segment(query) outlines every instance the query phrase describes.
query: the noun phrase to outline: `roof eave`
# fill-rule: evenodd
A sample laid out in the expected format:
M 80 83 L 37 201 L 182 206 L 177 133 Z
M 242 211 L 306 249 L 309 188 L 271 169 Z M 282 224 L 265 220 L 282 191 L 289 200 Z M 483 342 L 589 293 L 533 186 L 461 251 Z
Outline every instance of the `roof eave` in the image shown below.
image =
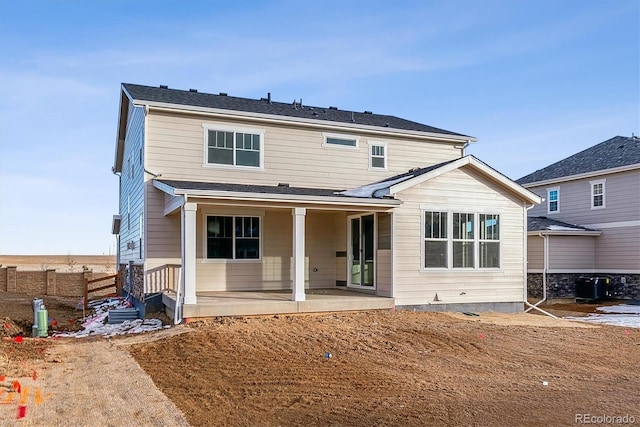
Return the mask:
M 327 121 L 271 114 L 257 113 L 235 110 L 220 109 L 167 103 L 137 99 L 133 99 L 133 103 L 138 106 L 147 106 L 152 110 L 156 110 L 213 116 L 224 118 L 240 118 L 251 121 L 266 123 L 287 123 L 316 128 L 340 131 L 344 130 L 351 131 L 355 129 L 375 134 L 385 135 L 410 136 L 416 138 L 434 140 L 457 143 L 476 142 L 477 138 L 464 135 L 455 135 L 398 129 L 394 128 L 383 128 L 375 126 L 353 123 L 347 123 Z
M 401 201 L 393 199 L 382 199 L 339 197 L 324 196 L 280 194 L 208 190 L 200 190 L 175 188 L 167 184 L 154 180 L 153 185 L 162 191 L 172 196 L 183 196 L 197 198 L 201 198 L 244 201 L 263 202 L 299 203 L 337 205 L 344 206 L 380 207 L 393 208 L 402 204 Z
M 636 164 L 627 165 L 614 168 L 605 169 L 579 174 L 564 176 L 547 180 L 535 181 L 529 183 L 521 184 L 522 186 L 526 188 L 550 185 L 570 181 L 595 177 L 616 173 L 624 172 L 633 170 L 640 169 L 640 163 L 634 163 Z
M 545 235 L 570 236 L 600 236 L 602 232 L 598 230 L 533 230 L 526 233 L 530 236 Z

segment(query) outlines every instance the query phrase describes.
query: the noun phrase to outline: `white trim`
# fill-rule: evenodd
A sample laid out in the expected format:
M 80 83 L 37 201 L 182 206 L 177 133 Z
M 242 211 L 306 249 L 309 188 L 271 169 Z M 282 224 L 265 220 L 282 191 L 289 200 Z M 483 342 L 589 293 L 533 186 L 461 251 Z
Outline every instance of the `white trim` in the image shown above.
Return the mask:
M 172 196 L 171 195 L 172 199 L 168 204 L 165 204 L 164 210 L 163 212 L 164 216 L 167 216 L 179 209 L 184 205 L 184 201 L 185 201 L 184 197 Z
M 202 167 L 206 168 L 239 170 L 254 171 L 264 171 L 265 129 L 240 126 L 231 126 L 228 124 L 219 124 L 215 122 L 202 122 L 203 134 L 203 160 Z M 208 148 L 209 131 L 216 131 L 229 132 L 233 133 L 233 164 L 222 164 L 209 162 L 208 155 Z M 236 165 L 237 145 L 237 133 L 243 133 L 257 135 L 260 137 L 259 166 Z
M 292 257 L 293 270 L 292 291 L 292 301 L 305 301 L 306 298 L 305 293 L 305 248 L 306 226 L 305 222 L 306 218 L 306 209 L 298 207 L 292 209 L 293 228 Z
M 386 171 L 388 167 L 388 146 L 387 142 L 367 140 L 368 148 L 368 170 L 373 171 Z M 372 152 L 374 147 L 382 147 L 384 150 L 384 156 L 382 157 L 384 161 L 384 167 L 374 167 L 372 163 L 373 163 L 373 156 Z M 376 158 L 380 158 L 380 156 L 376 156 Z
M 378 199 L 347 197 L 316 196 L 298 195 L 286 195 L 259 193 L 201 190 L 191 190 L 177 189 L 167 184 L 154 180 L 154 186 L 164 192 L 173 196 L 181 195 L 192 197 L 231 200 L 239 200 L 257 202 L 271 202 L 275 201 L 285 203 L 299 203 L 321 204 L 342 206 L 373 207 L 384 207 L 393 208 L 402 204 L 401 200 L 389 199 Z
M 598 180 L 589 181 L 590 187 L 590 208 L 593 210 L 602 209 L 606 209 L 606 178 Z M 598 206 L 594 206 L 594 197 L 596 196 L 594 193 L 594 187 L 599 184 L 603 185 L 602 186 L 602 205 Z
M 476 142 L 478 138 L 462 135 L 455 135 L 391 128 L 387 131 L 379 127 L 361 124 L 343 123 L 294 117 L 239 111 L 182 105 L 142 100 L 135 100 L 134 106 L 149 106 L 150 109 L 176 113 L 212 116 L 224 119 L 236 119 L 241 118 L 245 120 L 263 123 L 270 123 L 280 125 L 284 123 L 323 129 L 330 129 L 337 132 L 353 132 L 353 129 L 386 136 L 393 135 L 403 137 L 410 136 L 421 139 L 436 140 L 453 143 L 466 142 Z
M 322 131 L 323 141 L 322 147 L 332 148 L 347 149 L 353 150 L 359 148 L 359 137 L 355 135 L 324 132 Z M 330 143 L 326 142 L 328 138 L 338 139 L 347 141 L 351 141 L 351 140 L 355 141 L 355 145 L 346 145 Z
M 405 180 L 390 187 L 390 194 L 394 194 L 407 189 L 451 171 L 468 165 L 474 168 L 516 194 L 528 202 L 539 204 L 542 200 L 538 195 L 523 187 L 469 155 L 442 166 L 438 168 L 418 176 Z
M 603 229 L 618 228 L 635 227 L 640 226 L 640 220 L 632 220 L 630 221 L 623 221 L 603 223 L 585 224 L 584 227 L 590 228 Z
M 391 233 L 391 246 L 392 250 L 391 257 L 391 297 L 394 298 L 396 297 L 396 249 L 396 240 L 396 213 L 392 211 L 391 214 L 391 220 L 392 224 Z
M 352 215 L 347 215 L 347 280 L 347 288 L 373 290 L 377 290 L 377 263 L 378 223 L 376 212 L 366 212 Z M 356 284 L 352 284 L 352 248 L 352 232 L 351 219 L 360 218 L 360 244 L 362 247 L 362 218 L 365 216 L 370 216 L 373 215 L 373 226 L 374 230 L 373 234 L 374 238 L 373 245 L 373 286 L 368 286 Z M 361 263 L 365 261 L 364 254 L 364 248 L 362 248 Z M 362 279 L 365 270 L 360 270 L 361 277 Z
M 213 263 L 211 264 L 242 263 L 261 263 L 263 259 L 262 257 L 263 253 L 264 216 L 262 215 L 238 213 L 222 213 L 215 211 L 203 212 L 203 255 L 201 261 L 206 264 Z M 227 217 L 232 217 L 232 254 L 233 258 L 208 258 L 208 254 L 207 247 L 208 243 L 207 234 L 207 225 L 208 217 L 214 217 L 212 216 Z M 244 259 L 240 258 L 235 258 L 236 240 L 236 228 L 235 223 L 237 217 L 254 217 L 259 218 L 259 235 L 258 240 L 259 244 L 258 248 L 259 252 L 259 258 L 248 258 Z
M 181 235 L 181 261 L 182 267 L 181 271 L 184 294 L 184 304 L 197 304 L 196 287 L 197 289 L 196 256 L 196 238 L 197 228 L 196 221 L 197 203 L 185 202 L 182 208 Z
M 560 187 L 550 187 L 552 188 L 547 188 L 547 214 L 556 214 L 560 212 Z M 550 206 L 552 202 L 551 198 L 551 194 L 549 194 L 553 191 L 557 191 L 557 196 L 555 201 L 556 203 L 556 210 L 552 211 L 551 212 Z
M 580 174 L 564 176 L 556 178 L 522 184 L 525 188 L 538 187 L 553 184 L 562 183 L 575 180 L 586 179 L 606 175 L 640 169 L 640 162 L 635 164 L 595 171 Z

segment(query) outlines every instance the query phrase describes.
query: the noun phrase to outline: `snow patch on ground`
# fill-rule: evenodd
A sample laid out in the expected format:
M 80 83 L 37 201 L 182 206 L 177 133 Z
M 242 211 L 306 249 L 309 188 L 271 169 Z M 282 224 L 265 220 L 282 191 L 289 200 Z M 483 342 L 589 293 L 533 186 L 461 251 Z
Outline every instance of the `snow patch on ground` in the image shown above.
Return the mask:
M 622 304 L 623 305 L 598 307 L 597 310 L 607 314 L 591 314 L 585 317 L 566 317 L 566 319 L 582 321 L 593 323 L 627 327 L 636 328 L 640 328 L 640 306 L 636 305 L 632 305 Z
M 124 322 L 120 324 L 106 324 L 109 310 L 132 307 L 130 302 L 122 298 L 116 298 L 112 297 L 90 302 L 89 307 L 95 309 L 95 313 L 84 320 L 82 330 L 75 332 L 58 333 L 53 335 L 55 337 L 72 337 L 79 338 L 100 335 L 106 337 L 152 331 L 171 327 L 168 325 L 163 327 L 161 319 L 137 319 Z

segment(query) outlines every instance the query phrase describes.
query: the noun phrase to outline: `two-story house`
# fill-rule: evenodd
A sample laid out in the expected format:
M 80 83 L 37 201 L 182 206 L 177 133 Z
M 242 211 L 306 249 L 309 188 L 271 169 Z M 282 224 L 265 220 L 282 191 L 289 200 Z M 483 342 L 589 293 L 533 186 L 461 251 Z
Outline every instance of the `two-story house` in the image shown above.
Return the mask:
M 528 244 L 528 267 L 530 296 L 540 297 L 545 287 L 549 298 L 575 297 L 575 282 L 581 277 L 609 277 L 623 297 L 640 299 L 640 138 L 617 136 L 521 178 L 516 181 L 546 200 L 529 211 Z
M 521 311 L 526 291 L 526 210 L 542 199 L 464 151 L 474 138 L 392 116 L 272 101 L 271 97 L 254 99 L 130 84 L 122 84 L 114 170 L 120 179 L 120 211 L 113 224 L 119 239 L 118 258 L 121 268 L 129 268 L 129 290 L 139 301 L 161 292 L 165 306 L 179 318 L 233 314 L 260 314 L 364 308 L 459 309 Z

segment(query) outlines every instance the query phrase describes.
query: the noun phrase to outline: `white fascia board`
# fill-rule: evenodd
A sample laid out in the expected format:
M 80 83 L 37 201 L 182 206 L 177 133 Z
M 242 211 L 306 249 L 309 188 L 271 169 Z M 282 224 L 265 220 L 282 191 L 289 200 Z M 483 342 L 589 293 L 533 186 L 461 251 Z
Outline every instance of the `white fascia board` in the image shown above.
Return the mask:
M 174 196 L 178 195 L 174 188 L 166 184 L 156 180 L 153 180 L 153 186 L 166 193 L 172 196 Z
M 399 183 L 390 187 L 390 193 L 392 195 L 451 171 L 462 167 L 468 165 L 473 167 L 480 172 L 496 181 L 504 187 L 517 194 L 523 199 L 528 202 L 538 204 L 542 202 L 542 198 L 529 190 L 523 187 L 501 174 L 497 172 L 471 156 L 465 156 L 455 161 L 426 173 Z
M 600 236 L 602 231 L 594 230 L 540 230 L 538 231 L 528 231 L 528 236 L 550 235 L 563 236 Z
M 640 163 L 629 165 L 619 167 L 595 171 L 579 174 L 560 177 L 552 179 L 522 184 L 523 187 L 530 188 L 545 186 L 571 181 L 596 177 L 617 173 L 640 169 Z
M 262 202 L 275 202 L 273 201 L 288 203 L 311 203 L 332 205 L 374 207 L 387 207 L 392 208 L 400 205 L 402 202 L 398 200 L 378 199 L 365 199 L 334 197 L 291 195 L 285 195 L 258 193 L 218 191 L 194 190 L 181 190 L 175 189 L 177 195 L 182 194 L 189 197 L 222 199 L 231 200 L 240 200 Z
M 341 132 L 351 132 L 355 130 L 383 136 L 410 137 L 421 139 L 435 140 L 452 143 L 471 142 L 477 141 L 476 137 L 396 129 L 383 130 L 378 127 L 360 124 L 342 123 L 294 117 L 230 110 L 174 104 L 139 100 L 134 101 L 136 106 L 147 106 L 153 110 L 205 115 L 231 119 L 241 118 L 245 120 L 266 123 L 280 124 L 286 123 Z

